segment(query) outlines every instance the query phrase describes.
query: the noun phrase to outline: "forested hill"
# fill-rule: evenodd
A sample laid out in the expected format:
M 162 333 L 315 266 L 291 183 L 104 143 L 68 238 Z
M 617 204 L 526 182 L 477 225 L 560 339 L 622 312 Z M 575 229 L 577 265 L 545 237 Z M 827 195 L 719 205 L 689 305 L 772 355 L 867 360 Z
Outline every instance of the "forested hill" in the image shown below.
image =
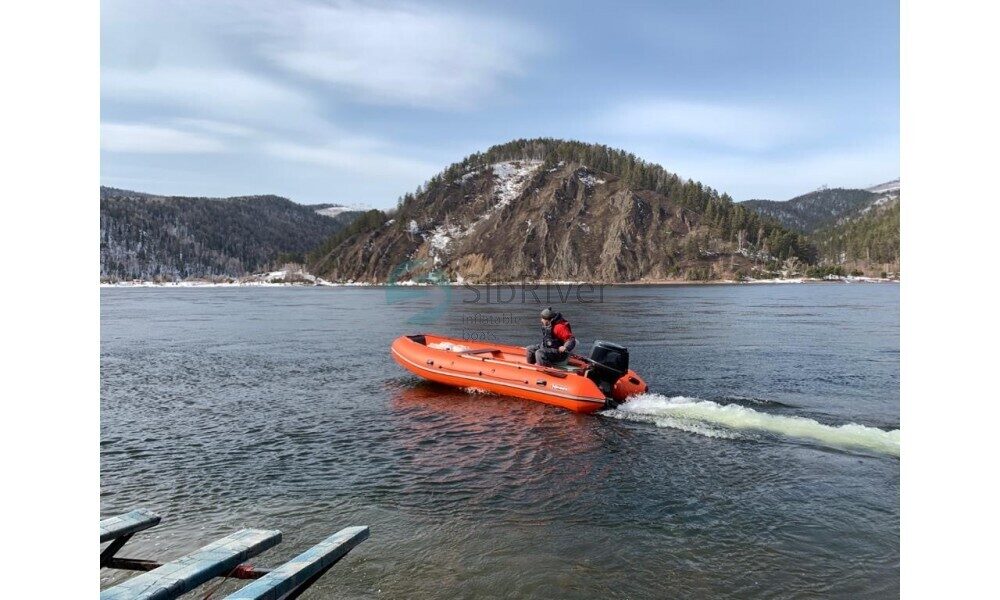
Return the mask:
M 863 189 L 825 188 L 785 201 L 761 200 L 750 200 L 740 203 L 762 214 L 775 218 L 786 227 L 807 234 L 835 225 L 840 220 L 854 216 L 873 203 L 880 195 Z
M 388 214 L 372 211 L 309 255 L 309 271 L 330 280 L 380 282 L 433 276 L 476 282 L 539 280 L 627 281 L 728 279 L 744 276 L 771 276 L 788 262 L 811 263 L 816 251 L 802 236 L 705 185 L 681 177 L 626 152 L 601 145 L 545 138 L 512 141 L 469 156 L 450 166 L 415 191 L 402 197 L 396 210 Z
M 813 233 L 809 236 L 818 248 L 824 261 L 833 264 L 845 265 L 848 270 L 859 270 L 871 275 L 883 273 L 898 276 L 900 269 L 900 199 L 898 195 L 886 195 L 859 214 Z
M 101 186 L 100 192 L 101 280 L 177 280 L 189 278 L 236 277 L 266 269 L 284 262 L 301 261 L 304 254 L 348 225 L 360 213 L 347 211 L 333 217 L 317 214 L 315 207 L 302 206 L 279 196 L 256 196 L 225 198 L 165 197 Z
M 899 179 L 866 189 L 822 189 L 785 201 L 754 200 L 741 203 L 764 215 L 775 218 L 787 227 L 805 234 L 808 240 L 817 248 L 821 265 L 838 273 L 860 272 L 869 275 L 893 274 L 898 277 L 900 264 L 900 190 Z

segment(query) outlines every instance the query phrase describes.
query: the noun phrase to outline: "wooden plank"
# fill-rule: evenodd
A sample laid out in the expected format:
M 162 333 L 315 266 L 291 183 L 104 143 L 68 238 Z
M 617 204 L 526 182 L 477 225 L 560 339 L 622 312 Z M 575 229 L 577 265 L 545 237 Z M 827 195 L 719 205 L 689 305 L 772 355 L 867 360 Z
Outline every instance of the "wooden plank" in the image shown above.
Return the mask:
M 278 544 L 281 539 L 280 531 L 246 529 L 235 533 L 202 548 L 193 553 L 154 569 L 101 592 L 101 600 L 168 600 L 176 598 L 217 576 L 224 576 L 246 560 Z
M 103 543 L 126 535 L 130 535 L 157 525 L 161 520 L 160 516 L 146 509 L 135 509 L 130 512 L 104 519 L 100 521 L 100 542 Z
M 369 537 L 369 528 L 365 526 L 357 526 L 343 529 L 261 578 L 228 596 L 226 600 L 279 600 L 327 570 L 363 541 Z

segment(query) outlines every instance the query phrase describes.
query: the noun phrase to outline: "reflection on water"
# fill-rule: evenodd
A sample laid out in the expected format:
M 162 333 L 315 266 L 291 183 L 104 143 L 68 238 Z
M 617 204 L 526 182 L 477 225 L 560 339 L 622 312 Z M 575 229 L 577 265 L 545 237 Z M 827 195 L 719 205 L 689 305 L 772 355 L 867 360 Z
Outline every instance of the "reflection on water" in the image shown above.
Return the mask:
M 709 597 L 878 596 L 898 595 L 899 459 L 884 453 L 854 450 L 762 428 L 731 429 L 724 419 L 699 424 L 737 435 L 714 437 L 627 419 L 578 415 L 537 403 L 423 383 L 394 365 L 386 350 L 394 336 L 410 331 L 405 303 L 386 304 L 379 289 L 213 289 L 191 290 L 102 290 L 102 511 L 107 514 L 141 505 L 163 513 L 164 524 L 130 542 L 132 556 L 173 558 L 243 526 L 281 528 L 285 541 L 257 562 L 272 565 L 347 524 L 370 524 L 373 535 L 317 585 L 314 597 Z M 786 425 L 785 417 L 807 419 L 815 432 L 851 423 L 868 428 L 898 429 L 898 289 L 894 286 L 714 286 L 608 289 L 604 305 L 563 306 L 586 345 L 595 338 L 627 341 L 633 349 L 633 365 L 659 394 L 697 399 L 715 415 L 732 402 L 754 413 L 729 410 L 741 419 Z M 477 332 L 517 343 L 534 342 L 536 306 L 463 305 L 455 293 L 452 308 L 433 330 L 454 333 L 474 322 Z M 469 320 L 480 313 L 512 313 L 514 318 Z M 683 420 L 705 417 L 684 407 Z M 102 571 L 103 585 L 122 575 Z
M 598 421 L 583 415 L 548 411 L 504 397 L 479 393 L 457 392 L 432 384 L 418 384 L 395 391 L 391 405 L 400 428 L 400 452 L 411 467 L 422 474 L 418 483 L 407 493 L 419 493 L 424 490 L 453 497 L 462 504 L 462 508 L 484 516 L 522 514 L 528 516 L 566 510 L 577 503 L 589 477 L 605 477 L 607 468 L 600 456 L 605 450 Z

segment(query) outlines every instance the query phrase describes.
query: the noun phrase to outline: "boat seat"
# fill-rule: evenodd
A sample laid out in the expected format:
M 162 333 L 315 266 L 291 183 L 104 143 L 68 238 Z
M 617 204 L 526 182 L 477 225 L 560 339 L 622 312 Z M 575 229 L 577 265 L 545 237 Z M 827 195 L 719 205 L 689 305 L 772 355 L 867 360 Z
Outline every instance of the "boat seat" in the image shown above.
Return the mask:
M 549 365 L 544 365 L 543 368 L 551 369 L 561 371 L 572 373 L 579 373 L 580 367 L 570 364 L 568 359 L 565 360 L 561 362 Z
M 498 349 L 493 349 L 487 348 L 485 349 L 471 350 L 467 350 L 460 352 L 460 354 L 473 356 L 478 355 L 488 354 L 494 357 L 502 356 L 503 352 Z
M 100 600 L 168 600 L 177 598 L 216 577 L 225 576 L 248 559 L 278 544 L 281 540 L 281 531 L 245 529 L 210 544 L 190 554 L 132 578 L 101 592 Z

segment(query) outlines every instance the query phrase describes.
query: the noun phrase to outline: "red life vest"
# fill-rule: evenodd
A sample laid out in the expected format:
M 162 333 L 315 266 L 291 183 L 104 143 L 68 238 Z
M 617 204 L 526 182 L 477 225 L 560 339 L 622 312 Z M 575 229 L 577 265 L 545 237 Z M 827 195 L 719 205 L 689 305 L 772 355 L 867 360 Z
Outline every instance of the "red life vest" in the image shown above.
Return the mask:
M 569 322 L 562 318 L 561 314 L 557 314 L 551 321 L 549 326 L 543 326 L 542 331 L 543 340 L 542 341 L 542 347 L 547 348 L 556 349 L 563 345 L 567 341 L 573 337 Z

